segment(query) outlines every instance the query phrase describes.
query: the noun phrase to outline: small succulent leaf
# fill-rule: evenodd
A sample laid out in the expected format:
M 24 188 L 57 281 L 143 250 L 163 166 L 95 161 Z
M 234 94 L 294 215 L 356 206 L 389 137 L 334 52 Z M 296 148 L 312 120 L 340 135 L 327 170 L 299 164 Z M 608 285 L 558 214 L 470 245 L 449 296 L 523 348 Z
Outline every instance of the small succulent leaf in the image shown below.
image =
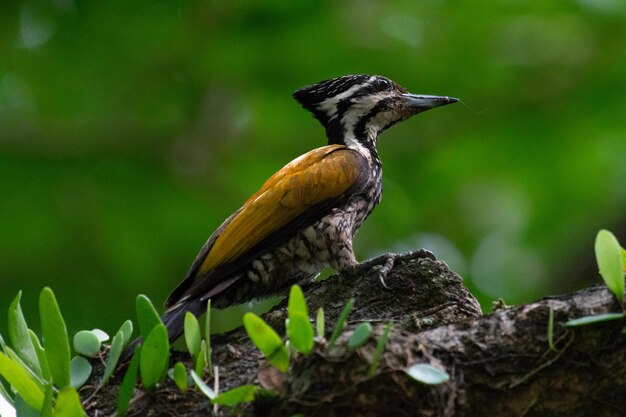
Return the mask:
M 40 417 L 40 412 L 25 402 L 25 400 L 17 393 L 14 400 L 14 411 L 13 415 L 20 417 Z
M 8 327 L 9 339 L 14 350 L 20 357 L 28 367 L 41 377 L 43 376 L 36 351 L 28 331 L 28 327 L 20 305 L 20 301 L 22 293 L 20 290 L 11 303 L 8 310 Z
M 49 287 L 45 287 L 41 292 L 39 301 L 40 319 L 44 345 L 50 371 L 54 382 L 56 386 L 62 389 L 70 384 L 70 362 L 71 356 L 67 329 L 53 292 Z
M 205 357 L 206 357 L 205 352 L 203 349 L 206 349 L 206 345 L 203 340 L 202 343 L 202 347 L 197 357 L 196 358 L 194 370 L 199 376 L 204 376 L 205 366 L 206 366 Z
M 606 313 L 604 314 L 592 315 L 570 320 L 564 323 L 565 327 L 571 328 L 589 325 L 597 323 L 621 319 L 625 317 L 623 313 Z
M 420 363 L 422 364 L 415 364 L 408 368 L 405 372 L 412 378 L 417 381 L 430 385 L 434 385 L 443 383 L 449 380 L 449 375 L 444 371 L 440 369 L 429 364 Z
M 319 307 L 317 311 L 316 320 L 316 329 L 317 337 L 321 339 L 325 338 L 325 319 L 324 312 L 323 308 Z
M 136 297 L 136 313 L 138 318 L 140 333 L 143 339 L 146 340 L 151 331 L 159 324 L 161 324 L 161 321 L 157 312 L 153 305 L 146 295 L 141 294 Z
M 288 323 L 288 329 L 289 341 L 293 347 L 304 355 L 308 355 L 312 352 L 314 340 L 313 328 L 307 316 L 294 312 L 290 317 Z
M 223 406 L 233 406 L 244 403 L 253 401 L 257 392 L 262 388 L 256 385 L 243 385 L 222 393 L 215 397 L 212 402 Z
M 195 384 L 204 395 L 212 401 L 216 396 L 215 392 L 203 381 L 201 377 L 200 377 L 192 370 L 190 373 L 193 380 Z
M 122 348 L 126 347 L 126 346 L 130 340 L 133 332 L 133 325 L 132 321 L 128 320 L 126 320 L 122 325 L 119 330 L 123 333 L 124 338 L 123 339 Z
M 290 290 L 290 293 L 288 301 L 288 316 L 290 319 L 292 315 L 301 315 L 308 318 L 308 310 L 302 289 L 299 285 L 293 285 Z
M 605 283 L 623 307 L 624 304 L 624 287 L 625 283 L 624 272 L 624 263 L 622 255 L 622 250 L 615 236 L 610 232 L 603 229 L 598 232 L 595 242 L 595 253 L 600 275 L 601 275 Z
M 80 398 L 75 388 L 71 387 L 66 387 L 60 391 L 57 397 L 54 409 L 54 417 L 86 417 L 86 415 L 81 404 Z
M 95 328 L 90 331 L 95 334 L 98 338 L 101 344 L 109 340 L 110 337 L 109 336 L 107 333 L 100 329 Z
M 41 386 L 35 381 L 33 379 L 23 365 L 13 360 L 0 351 L 0 373 L 6 380 L 17 392 L 26 403 L 33 408 L 39 411 L 42 407 L 44 399 L 44 392 Z
M 45 388 L 44 400 L 42 408 L 40 412 L 40 417 L 53 417 L 53 409 L 54 393 L 55 395 L 53 383 L 51 381 Z
M 366 343 L 369 339 L 372 333 L 372 325 L 368 322 L 363 322 L 357 326 L 352 334 L 349 338 L 347 342 L 347 346 L 351 349 L 355 349 L 361 346 Z
M 354 298 L 350 298 L 345 305 L 340 314 L 338 318 L 330 338 L 328 345 L 328 349 L 331 349 L 341 334 L 346 324 L 347 319 L 353 307 L 354 303 Z
M 5 352 L 8 357 L 14 362 L 19 365 L 23 369 L 24 369 L 33 381 L 43 390 L 45 385 L 46 385 L 47 381 L 45 381 L 40 377 L 31 369 L 27 366 L 23 360 L 9 347 L 5 347 Z
M 271 364 L 283 372 L 288 369 L 289 355 L 281 339 L 275 331 L 262 319 L 253 313 L 246 313 L 243 318 L 244 326 L 250 338 L 257 348 L 261 351 Z
M 29 328 L 29 334 L 31 338 L 39 363 L 41 370 L 41 376 L 44 381 L 52 381 L 52 378 L 45 351 L 40 342 L 36 334 Z
M 121 328 L 113 338 L 109 352 L 106 359 L 104 372 L 102 378 L 101 385 L 105 385 L 110 377 L 113 373 L 115 369 L 120 358 L 124 343 L 125 339 L 125 336 Z
M 71 379 L 70 383 L 71 387 L 78 389 L 88 380 L 90 376 L 92 371 L 92 367 L 88 360 L 81 356 L 75 356 L 70 363 L 70 375 Z
M 188 387 L 188 380 L 186 368 L 182 362 L 177 362 L 174 367 L 172 377 L 176 385 L 179 389 L 183 393 L 187 391 Z
M 97 334 L 92 331 L 83 330 L 78 332 L 74 335 L 73 342 L 73 346 L 75 351 L 80 354 L 87 357 L 95 357 L 99 353 L 101 341 Z
M 141 345 L 135 349 L 127 370 L 123 378 L 118 395 L 117 402 L 117 415 L 121 417 L 125 415 L 128 409 L 137 378 L 137 377 L 140 360 Z
M 150 333 L 145 340 L 141 349 L 140 364 L 140 371 L 142 383 L 146 390 L 152 390 L 164 375 L 167 369 L 169 357 L 169 348 L 168 333 L 166 328 L 163 324 L 159 323 Z
M 189 352 L 193 358 L 197 358 L 200 351 L 201 340 L 201 336 L 199 324 L 197 318 L 190 312 L 186 312 L 184 320 L 184 336 L 187 348 Z
M 378 341 L 372 358 L 368 372 L 368 378 L 372 378 L 375 374 L 377 368 L 385 348 L 387 341 L 388 341 L 389 333 L 393 325 L 393 321 L 388 321 L 384 328 L 383 333 L 381 337 Z

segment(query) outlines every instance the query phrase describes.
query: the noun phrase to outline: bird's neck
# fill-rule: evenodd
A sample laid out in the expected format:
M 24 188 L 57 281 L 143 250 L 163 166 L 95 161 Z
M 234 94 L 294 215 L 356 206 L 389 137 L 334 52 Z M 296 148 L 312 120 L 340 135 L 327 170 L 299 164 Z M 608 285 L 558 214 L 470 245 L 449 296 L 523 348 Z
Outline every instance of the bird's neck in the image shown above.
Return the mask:
M 367 159 L 380 165 L 380 161 L 377 150 L 377 141 L 379 133 L 378 129 L 357 129 L 353 126 L 338 123 L 329 125 L 326 130 L 329 145 L 335 144 L 344 145 L 358 152 L 367 158 Z

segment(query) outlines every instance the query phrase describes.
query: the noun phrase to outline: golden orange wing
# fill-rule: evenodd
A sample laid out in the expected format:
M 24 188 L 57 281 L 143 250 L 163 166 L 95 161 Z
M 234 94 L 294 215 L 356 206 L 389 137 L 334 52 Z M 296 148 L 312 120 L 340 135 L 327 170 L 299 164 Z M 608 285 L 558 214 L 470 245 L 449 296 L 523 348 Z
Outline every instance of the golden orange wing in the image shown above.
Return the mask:
M 243 206 L 224 228 L 214 241 L 195 275 L 202 275 L 221 265 L 234 261 L 270 235 L 288 224 L 300 215 L 319 203 L 342 196 L 358 180 L 363 168 L 363 159 L 358 153 L 340 145 L 329 145 L 312 151 L 292 161 L 271 177 Z

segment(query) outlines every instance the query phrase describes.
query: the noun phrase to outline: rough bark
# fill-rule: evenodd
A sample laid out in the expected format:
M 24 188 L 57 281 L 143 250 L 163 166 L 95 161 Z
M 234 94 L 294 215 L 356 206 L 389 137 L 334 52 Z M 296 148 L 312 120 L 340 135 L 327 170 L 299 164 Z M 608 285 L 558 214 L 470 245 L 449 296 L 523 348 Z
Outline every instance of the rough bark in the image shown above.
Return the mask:
M 370 262 L 353 274 L 332 277 L 321 283 L 305 285 L 304 290 L 312 314 L 320 307 L 324 307 L 327 327 L 332 326 L 348 298 L 355 298 L 355 306 L 346 329 L 336 345 L 329 350 L 324 342 L 317 344 L 313 354 L 307 357 L 296 356 L 288 373 L 283 375 L 269 367 L 241 329 L 213 340 L 214 364 L 219 366 L 219 386 L 222 391 L 244 384 L 255 383 L 279 392 L 277 399 L 258 398 L 253 404 L 237 409 L 222 409 L 217 412 L 224 415 L 290 416 L 301 412 L 308 417 L 319 416 L 623 416 L 626 411 L 626 334 L 622 334 L 624 320 L 606 322 L 573 329 L 564 328 L 563 323 L 572 318 L 622 310 L 605 286 L 591 287 L 572 294 L 548 298 L 526 305 L 500 309 L 484 317 L 475 299 L 463 285 L 460 277 L 448 269 L 444 262 L 431 259 L 422 250 L 398 257 L 383 286 L 379 278 L 377 262 Z M 153 393 L 139 393 L 130 415 L 177 416 L 206 415 L 214 409 L 198 391 L 182 394 L 169 382 Z M 450 376 L 450 381 L 434 386 L 423 385 L 410 379 L 404 370 L 413 363 L 428 363 L 445 370 Z M 86 405 L 92 415 L 111 415 L 120 377 L 94 395 Z M 374 335 L 368 343 L 355 351 L 344 345 L 355 326 L 364 321 L 374 324 Z M 391 319 L 394 324 L 381 361 L 374 376 L 368 379 L 367 372 L 385 323 Z M 263 317 L 276 329 L 284 328 L 285 306 L 281 305 Z M 554 313 L 554 351 L 548 345 L 548 320 L 550 308 Z M 86 387 L 81 394 L 84 399 L 94 393 L 92 387 Z M 186 359 L 181 353 L 175 360 Z

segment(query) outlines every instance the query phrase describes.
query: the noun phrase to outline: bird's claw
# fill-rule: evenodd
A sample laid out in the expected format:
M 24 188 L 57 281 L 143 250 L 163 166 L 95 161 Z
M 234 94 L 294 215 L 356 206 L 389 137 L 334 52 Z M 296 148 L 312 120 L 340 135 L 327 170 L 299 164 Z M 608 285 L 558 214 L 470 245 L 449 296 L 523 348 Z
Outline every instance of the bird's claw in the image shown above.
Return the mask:
M 385 279 L 389 273 L 390 273 L 394 266 L 397 255 L 393 254 L 387 254 L 385 261 L 378 272 L 378 276 L 380 281 L 382 285 L 385 289 L 389 289 L 385 281 Z

